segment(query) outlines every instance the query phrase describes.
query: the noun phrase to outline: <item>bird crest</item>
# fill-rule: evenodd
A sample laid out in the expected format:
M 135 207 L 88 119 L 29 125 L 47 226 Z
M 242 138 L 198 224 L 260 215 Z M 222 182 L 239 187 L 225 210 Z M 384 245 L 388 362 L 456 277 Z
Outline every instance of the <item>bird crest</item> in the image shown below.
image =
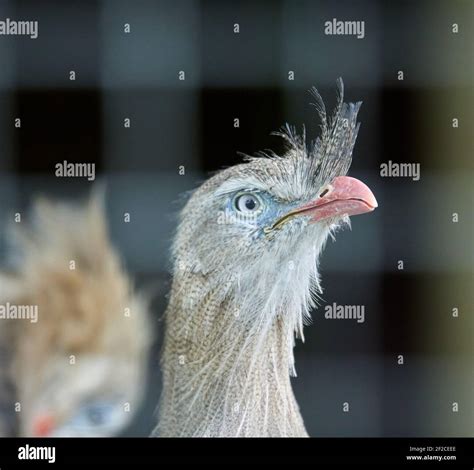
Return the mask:
M 313 174 L 323 175 L 325 180 L 329 180 L 337 176 L 347 174 L 351 164 L 353 150 L 359 129 L 360 123 L 356 120 L 362 102 L 350 103 L 344 103 L 344 86 L 342 78 L 337 79 L 337 100 L 336 105 L 331 115 L 329 115 L 321 95 L 315 87 L 310 88 L 310 93 L 314 100 L 311 105 L 315 107 L 320 121 L 320 136 L 307 143 L 305 127 L 302 128 L 302 133 L 298 134 L 294 126 L 287 124 L 272 134 L 282 137 L 286 142 L 286 157 L 309 160 L 311 168 Z

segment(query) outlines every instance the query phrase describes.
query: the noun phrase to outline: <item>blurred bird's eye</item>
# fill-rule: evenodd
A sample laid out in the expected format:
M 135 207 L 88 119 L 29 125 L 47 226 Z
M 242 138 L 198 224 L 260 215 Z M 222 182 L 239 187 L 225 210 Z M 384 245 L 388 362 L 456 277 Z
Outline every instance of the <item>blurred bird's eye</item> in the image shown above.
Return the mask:
M 241 212 L 248 213 L 255 213 L 260 210 L 262 205 L 260 200 L 256 194 L 250 193 L 243 193 L 245 194 L 240 194 L 235 197 L 234 204 L 236 209 Z
M 111 436 L 116 435 L 125 426 L 129 419 L 128 414 L 124 412 L 121 403 L 100 400 L 82 405 L 71 419 L 64 421 L 55 431 L 55 435 L 60 436 L 90 436 L 88 437 Z
M 105 424 L 107 420 L 109 409 L 102 406 L 91 406 L 86 411 L 86 415 L 88 420 L 91 424 L 95 426 L 99 426 Z
M 102 402 L 98 402 L 96 403 L 88 404 L 81 407 L 81 408 L 73 421 L 74 426 L 81 427 L 81 428 L 98 427 L 109 425 L 113 418 L 115 411 L 115 407 L 110 404 Z

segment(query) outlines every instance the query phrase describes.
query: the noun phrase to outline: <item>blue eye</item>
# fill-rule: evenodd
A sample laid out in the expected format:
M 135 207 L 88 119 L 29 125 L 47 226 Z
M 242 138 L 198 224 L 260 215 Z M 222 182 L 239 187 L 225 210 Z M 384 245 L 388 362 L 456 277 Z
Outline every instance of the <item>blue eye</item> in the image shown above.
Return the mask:
M 250 214 L 254 214 L 258 212 L 262 209 L 263 205 L 259 197 L 254 193 L 240 193 L 235 197 L 234 202 L 234 207 L 240 212 Z
M 75 418 L 74 417 L 73 423 L 78 426 L 97 427 L 105 426 L 109 425 L 113 417 L 115 409 L 113 405 L 106 403 L 95 403 L 82 406 Z
M 110 414 L 110 407 L 106 405 L 93 405 L 86 408 L 85 413 L 88 421 L 94 426 L 100 426 L 106 424 L 108 419 L 108 415 Z

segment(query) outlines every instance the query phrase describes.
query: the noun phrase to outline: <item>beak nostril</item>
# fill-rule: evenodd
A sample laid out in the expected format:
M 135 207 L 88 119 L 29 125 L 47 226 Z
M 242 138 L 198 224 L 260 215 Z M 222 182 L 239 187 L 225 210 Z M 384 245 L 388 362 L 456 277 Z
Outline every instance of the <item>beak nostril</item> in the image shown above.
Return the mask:
M 334 188 L 332 185 L 333 184 L 326 184 L 324 188 L 320 194 L 319 195 L 320 199 L 321 198 L 330 193 L 331 193 Z

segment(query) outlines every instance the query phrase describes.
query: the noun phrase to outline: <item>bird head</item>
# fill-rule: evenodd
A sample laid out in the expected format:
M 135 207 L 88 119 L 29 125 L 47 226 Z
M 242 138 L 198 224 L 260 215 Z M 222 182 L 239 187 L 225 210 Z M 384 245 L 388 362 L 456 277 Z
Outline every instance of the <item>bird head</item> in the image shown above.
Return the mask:
M 287 146 L 283 157 L 269 152 L 246 158 L 244 163 L 226 169 L 216 174 L 195 191 L 184 209 L 174 248 L 177 269 L 185 275 L 201 274 L 205 276 L 207 288 L 233 305 L 237 320 L 246 324 L 248 332 L 255 325 L 269 324 L 278 316 L 300 334 L 304 322 L 315 303 L 315 298 L 320 291 L 317 261 L 327 237 L 349 220 L 348 216 L 370 212 L 377 207 L 376 199 L 369 188 L 357 179 L 347 176 L 359 127 L 357 116 L 361 103 L 343 103 L 343 83 L 339 78 L 337 105 L 331 117 L 327 116 L 323 101 L 315 89 L 311 90 L 321 122 L 321 136 L 307 145 L 304 129 L 300 136 L 288 125 L 277 134 L 285 139 Z
M 142 383 L 142 378 L 131 359 L 108 357 L 91 353 L 82 356 L 74 366 L 64 367 L 64 358 L 59 354 L 49 357 L 47 363 L 41 368 L 41 378 L 29 381 L 36 389 L 36 396 L 28 396 L 28 402 L 21 420 L 21 434 L 25 436 L 44 437 L 106 437 L 119 434 L 130 422 L 137 401 L 142 399 L 134 383 Z
M 21 408 L 18 418 L 20 434 L 24 436 L 110 436 L 120 434 L 131 421 L 143 397 L 146 362 L 151 339 L 148 318 L 148 300 L 134 289 L 109 238 L 104 207 L 103 193 L 94 192 L 87 204 L 61 203 L 40 199 L 35 202 L 31 223 L 13 228 L 11 235 L 12 248 L 9 253 L 14 261 L 10 272 L 0 271 L 0 304 L 36 306 L 36 320 L 12 319 L 4 321 L 11 333 L 10 345 L 12 352 L 11 374 Z M 76 265 L 71 269 L 71 259 Z

